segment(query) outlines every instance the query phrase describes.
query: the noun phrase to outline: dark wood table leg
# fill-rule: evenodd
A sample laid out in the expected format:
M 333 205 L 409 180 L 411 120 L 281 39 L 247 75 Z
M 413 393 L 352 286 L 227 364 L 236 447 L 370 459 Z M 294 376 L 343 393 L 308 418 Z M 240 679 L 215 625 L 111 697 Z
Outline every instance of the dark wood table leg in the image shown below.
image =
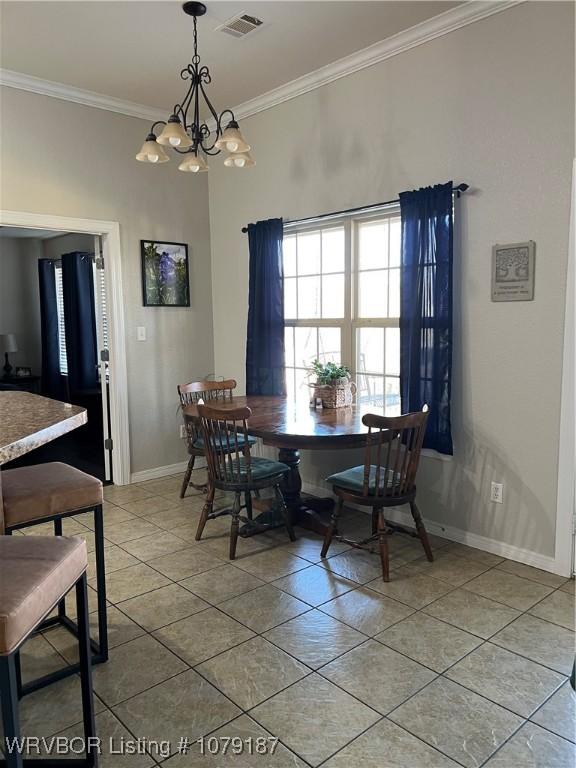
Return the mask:
M 328 526 L 329 519 L 335 503 L 331 497 L 320 498 L 301 493 L 302 482 L 299 470 L 300 458 L 300 450 L 289 448 L 280 448 L 278 457 L 279 461 L 286 464 L 290 467 L 290 472 L 285 475 L 281 488 L 287 505 L 292 515 L 293 524 L 324 536 Z
M 301 494 L 302 482 L 299 470 L 300 458 L 299 450 L 294 448 L 280 448 L 278 460 L 290 466 L 290 472 L 286 473 L 281 484 L 281 489 L 287 506 L 291 514 L 293 525 L 307 529 L 323 536 L 327 529 L 331 512 L 334 506 L 334 501 L 331 497 L 321 498 Z M 251 524 L 245 524 L 240 531 L 241 536 L 250 536 L 268 529 L 284 526 L 284 522 L 281 514 L 273 502 L 270 507 L 257 516 Z

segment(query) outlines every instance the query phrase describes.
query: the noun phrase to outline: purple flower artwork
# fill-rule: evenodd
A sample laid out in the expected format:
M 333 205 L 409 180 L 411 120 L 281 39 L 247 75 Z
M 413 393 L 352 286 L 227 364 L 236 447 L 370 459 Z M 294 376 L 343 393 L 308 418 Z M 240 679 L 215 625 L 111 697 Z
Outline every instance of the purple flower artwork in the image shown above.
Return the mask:
M 190 306 L 188 256 L 186 244 L 149 241 L 141 241 L 142 274 L 143 284 L 143 296 L 144 306 L 158 306 L 185 307 Z

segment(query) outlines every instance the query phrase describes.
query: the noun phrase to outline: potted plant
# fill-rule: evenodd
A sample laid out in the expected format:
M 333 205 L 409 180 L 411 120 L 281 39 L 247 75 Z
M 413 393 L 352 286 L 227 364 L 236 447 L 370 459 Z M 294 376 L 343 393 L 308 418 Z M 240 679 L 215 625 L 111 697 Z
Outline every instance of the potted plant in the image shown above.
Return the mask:
M 333 362 L 322 363 L 316 358 L 309 369 L 309 374 L 316 377 L 316 381 L 312 383 L 314 402 L 319 398 L 324 408 L 338 408 L 352 405 L 354 394 L 356 390 L 355 384 L 351 380 L 350 370 L 345 365 L 338 365 Z

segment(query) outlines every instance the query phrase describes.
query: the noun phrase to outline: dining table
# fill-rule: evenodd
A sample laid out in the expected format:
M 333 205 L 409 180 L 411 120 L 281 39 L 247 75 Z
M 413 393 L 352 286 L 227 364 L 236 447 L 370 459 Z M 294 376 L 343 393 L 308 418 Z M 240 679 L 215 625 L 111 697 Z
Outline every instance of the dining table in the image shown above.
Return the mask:
M 0 468 L 5 464 L 24 455 L 37 448 L 87 423 L 87 413 L 85 408 L 22 391 L 0 391 Z M 0 471 L 0 534 L 3 529 L 2 485 Z
M 330 409 L 312 406 L 305 399 L 294 399 L 282 396 L 237 396 L 218 402 L 218 409 L 231 410 L 246 406 L 252 411 L 247 423 L 247 434 L 261 439 L 264 444 L 278 449 L 278 460 L 290 468 L 283 478 L 281 489 L 294 524 L 324 536 L 334 504 L 332 497 L 319 498 L 302 493 L 302 481 L 299 469 L 301 450 L 318 451 L 360 447 L 365 445 L 368 428 L 361 421 L 366 413 L 383 412 L 372 403 L 357 403 L 342 408 Z M 250 523 L 246 523 L 240 530 L 240 535 L 247 536 L 284 524 L 280 513 L 272 503 Z M 186 418 L 199 419 L 197 406 L 192 404 L 184 407 L 183 412 Z

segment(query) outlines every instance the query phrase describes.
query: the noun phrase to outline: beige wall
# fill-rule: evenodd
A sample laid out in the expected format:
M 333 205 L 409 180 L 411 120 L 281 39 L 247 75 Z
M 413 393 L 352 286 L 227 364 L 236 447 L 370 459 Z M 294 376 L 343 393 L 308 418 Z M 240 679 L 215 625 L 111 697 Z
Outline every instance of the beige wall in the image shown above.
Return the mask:
M 41 375 L 41 350 L 38 271 L 37 262 L 42 255 L 42 241 L 36 238 L 11 238 L 0 238 L 0 334 L 15 333 L 19 351 L 9 355 L 10 362 L 14 369 L 18 366 L 31 367 L 34 375 Z M 3 355 L 0 367 L 4 365 Z
M 1 90 L 2 139 L 0 165 L 2 170 L 0 207 L 5 209 L 116 221 L 120 224 L 125 315 L 132 473 L 185 460 L 185 449 L 178 435 L 179 414 L 177 410 L 176 383 L 214 371 L 207 180 L 178 172 L 174 162 L 155 168 L 133 160 L 150 126 L 141 120 L 7 88 Z M 140 239 L 166 239 L 190 244 L 191 308 L 143 308 L 142 303 L 140 269 Z M 136 342 L 136 326 L 147 327 L 147 342 Z
M 239 229 L 248 222 L 280 215 L 291 219 L 395 198 L 400 191 L 451 179 L 470 183 L 474 191 L 462 198 L 459 211 L 461 236 L 455 259 L 456 298 L 453 405 L 455 460 L 424 459 L 419 480 L 421 506 L 426 518 L 548 557 L 554 556 L 561 363 L 574 109 L 574 10 L 570 3 L 528 3 L 519 5 L 243 121 L 243 130 L 253 145 L 258 166 L 246 172 L 234 172 L 213 161 L 210 173 L 210 197 L 215 360 L 216 372 L 244 380 L 248 271 L 247 241 Z M 490 303 L 490 264 L 492 244 L 534 239 L 537 245 L 536 300 L 528 303 Z M 358 460 L 357 455 L 336 453 L 304 456 L 303 479 L 318 486 L 329 471 Z M 489 503 L 490 480 L 504 483 L 505 504 Z

